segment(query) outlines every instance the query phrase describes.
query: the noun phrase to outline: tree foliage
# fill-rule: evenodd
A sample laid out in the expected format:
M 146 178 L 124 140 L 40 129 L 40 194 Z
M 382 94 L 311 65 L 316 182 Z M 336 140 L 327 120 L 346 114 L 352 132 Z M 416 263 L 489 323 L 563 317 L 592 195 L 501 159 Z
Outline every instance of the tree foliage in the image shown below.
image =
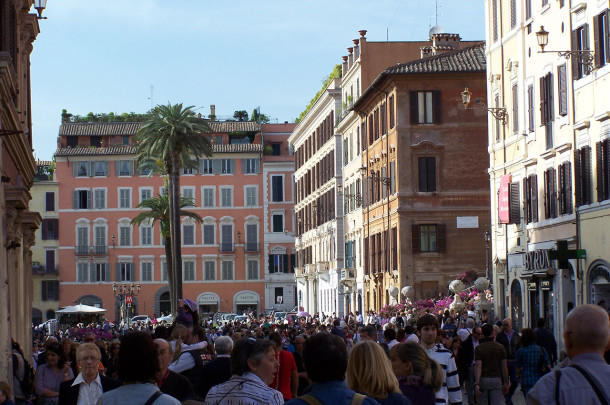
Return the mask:
M 62 109 L 61 117 L 62 123 L 81 123 L 104 122 L 143 122 L 150 118 L 151 114 L 150 112 L 139 114 L 134 112 L 118 114 L 113 112 L 107 113 L 96 113 L 90 112 L 85 116 L 69 114 L 66 109 Z
M 296 118 L 295 122 L 300 122 L 307 113 L 313 106 L 323 93 L 331 82 L 336 78 L 340 78 L 342 74 L 342 68 L 340 64 L 337 64 L 326 80 L 323 81 L 323 85 L 322 87 L 306 107 L 304 111 L 300 114 L 298 118 Z

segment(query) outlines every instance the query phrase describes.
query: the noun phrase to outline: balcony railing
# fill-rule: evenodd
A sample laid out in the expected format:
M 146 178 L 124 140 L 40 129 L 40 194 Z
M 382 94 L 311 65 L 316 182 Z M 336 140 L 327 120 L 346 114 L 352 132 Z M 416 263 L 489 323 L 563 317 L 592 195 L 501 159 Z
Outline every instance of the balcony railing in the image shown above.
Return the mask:
M 101 255 L 108 255 L 108 246 L 104 245 L 97 245 L 93 246 L 83 245 L 76 245 L 75 248 L 75 254 L 78 256 Z
M 246 242 L 245 247 L 244 247 L 246 252 L 259 252 L 260 250 L 259 243 L 257 242 Z
M 32 273 L 35 274 L 58 274 L 59 272 L 59 265 L 44 265 L 37 263 L 33 263 L 32 266 Z
M 108 247 L 105 245 L 95 245 L 97 246 L 93 246 L 93 254 L 98 255 L 106 255 L 108 252 Z
M 76 246 L 75 247 L 75 254 L 79 256 L 85 255 L 89 255 L 90 251 L 90 247 L 87 245 L 78 245 Z
M 219 248 L 220 252 L 233 252 L 235 251 L 233 242 L 221 242 Z

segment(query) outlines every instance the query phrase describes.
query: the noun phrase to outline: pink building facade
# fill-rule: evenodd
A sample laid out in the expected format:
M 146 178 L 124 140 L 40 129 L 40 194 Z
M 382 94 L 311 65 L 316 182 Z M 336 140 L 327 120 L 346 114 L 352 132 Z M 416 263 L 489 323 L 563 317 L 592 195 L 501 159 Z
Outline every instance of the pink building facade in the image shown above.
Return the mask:
M 131 220 L 142 210 L 136 206 L 142 201 L 164 192 L 162 177 L 141 172 L 134 164 L 136 148 L 130 143 L 141 123 L 63 123 L 60 129 L 59 144 L 55 156 L 57 164 L 56 178 L 59 185 L 59 218 L 60 306 L 76 302 L 99 306 L 107 309 L 107 319 L 117 320 L 121 301 L 114 297 L 112 284 L 140 284 L 140 293 L 134 297 L 130 315 L 143 314 L 158 316 L 170 310 L 164 247 L 158 224 L 131 225 Z M 266 302 L 265 279 L 269 271 L 264 242 L 266 219 L 263 167 L 263 147 L 260 124 L 252 122 L 215 122 L 210 122 L 214 154 L 210 159 L 201 159 L 197 169 L 183 171 L 181 175 L 181 194 L 193 198 L 194 204 L 188 210 L 197 213 L 203 220 L 202 224 L 183 217 L 182 230 L 183 297 L 196 300 L 203 318 L 219 311 L 240 313 L 250 310 L 259 312 L 273 305 Z

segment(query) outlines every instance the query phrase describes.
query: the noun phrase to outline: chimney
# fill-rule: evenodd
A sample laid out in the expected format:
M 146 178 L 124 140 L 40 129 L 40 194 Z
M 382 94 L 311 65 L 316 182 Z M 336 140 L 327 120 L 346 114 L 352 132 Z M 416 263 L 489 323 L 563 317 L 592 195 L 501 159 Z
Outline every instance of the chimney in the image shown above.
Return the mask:
M 212 104 L 210 106 L 210 119 L 211 121 L 215 121 L 216 119 L 215 110 L 215 106 L 216 105 Z
M 359 39 L 353 39 L 354 47 L 354 61 L 358 59 L 359 57 Z
M 367 30 L 359 30 L 360 37 L 359 40 L 360 48 L 360 53 L 364 52 L 364 48 L 366 41 L 365 34 L 366 36 Z
M 353 47 L 352 47 L 347 48 L 347 49 L 349 53 L 348 60 L 348 66 L 351 68 L 352 65 L 354 60 L 353 55 Z
M 342 76 L 344 76 L 347 74 L 348 70 L 348 66 L 347 59 L 348 61 L 348 56 L 342 56 L 343 61 L 342 66 Z

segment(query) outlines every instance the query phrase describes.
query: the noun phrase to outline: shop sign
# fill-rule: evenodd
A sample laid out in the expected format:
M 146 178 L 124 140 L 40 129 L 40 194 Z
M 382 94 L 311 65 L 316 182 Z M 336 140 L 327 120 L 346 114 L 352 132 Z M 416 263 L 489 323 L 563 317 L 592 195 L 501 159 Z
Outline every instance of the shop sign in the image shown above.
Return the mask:
M 216 296 L 212 295 L 204 295 L 199 298 L 199 303 L 202 304 L 216 303 L 218 302 L 218 298 Z
M 235 302 L 237 303 L 250 304 L 257 304 L 258 300 L 256 296 L 252 294 L 241 294 L 235 298 Z
M 542 270 L 550 268 L 549 249 L 541 249 L 530 252 L 527 252 L 525 256 L 525 271 L 531 271 Z
M 537 289 L 536 282 L 529 282 L 527 283 L 528 291 L 536 291 Z
M 541 290 L 546 291 L 552 290 L 551 289 L 551 282 L 547 280 L 546 281 L 542 281 L 540 282 L 540 286 Z

